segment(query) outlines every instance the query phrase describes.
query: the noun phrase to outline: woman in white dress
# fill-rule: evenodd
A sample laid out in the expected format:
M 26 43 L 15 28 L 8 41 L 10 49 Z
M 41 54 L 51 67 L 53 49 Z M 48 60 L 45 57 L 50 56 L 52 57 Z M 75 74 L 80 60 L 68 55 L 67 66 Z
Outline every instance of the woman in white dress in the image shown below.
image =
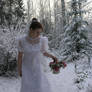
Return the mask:
M 19 75 L 22 79 L 20 92 L 51 92 L 51 90 L 48 80 L 43 72 L 41 64 L 41 62 L 45 62 L 43 58 L 43 56 L 46 56 L 51 58 L 57 61 L 58 59 L 54 56 L 48 53 L 48 38 L 45 36 L 41 36 L 40 34 L 43 30 L 43 28 L 40 22 L 35 18 L 33 18 L 32 21 L 31 25 L 30 23 L 29 31 L 27 35 L 22 37 L 18 39 L 18 73 Z

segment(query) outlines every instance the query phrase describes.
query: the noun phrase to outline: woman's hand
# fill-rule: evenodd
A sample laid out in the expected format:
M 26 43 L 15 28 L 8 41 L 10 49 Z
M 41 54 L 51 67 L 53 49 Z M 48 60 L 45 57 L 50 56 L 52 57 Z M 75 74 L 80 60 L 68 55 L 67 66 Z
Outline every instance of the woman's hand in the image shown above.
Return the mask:
M 43 55 L 51 58 L 56 62 L 58 62 L 58 61 L 57 57 L 53 56 L 53 55 L 46 52 L 42 54 L 45 54 Z
M 58 60 L 57 57 L 53 56 L 52 58 L 57 64 Z
M 19 76 L 22 77 L 22 71 L 20 69 L 19 74 Z
M 18 73 L 21 78 L 22 76 L 22 69 L 21 71 L 22 67 L 22 58 L 23 54 L 24 53 L 20 52 L 18 54 Z

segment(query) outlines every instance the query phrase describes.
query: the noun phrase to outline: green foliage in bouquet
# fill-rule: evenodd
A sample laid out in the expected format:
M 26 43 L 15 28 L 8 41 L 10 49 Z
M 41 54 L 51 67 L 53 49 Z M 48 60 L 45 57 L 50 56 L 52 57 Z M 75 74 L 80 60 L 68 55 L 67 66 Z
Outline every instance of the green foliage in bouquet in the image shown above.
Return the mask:
M 60 73 L 60 69 L 61 67 L 64 68 L 67 66 L 65 62 L 59 61 L 61 62 L 57 62 L 53 61 L 54 62 L 50 62 L 49 65 L 51 69 L 51 71 L 55 74 L 56 74 Z

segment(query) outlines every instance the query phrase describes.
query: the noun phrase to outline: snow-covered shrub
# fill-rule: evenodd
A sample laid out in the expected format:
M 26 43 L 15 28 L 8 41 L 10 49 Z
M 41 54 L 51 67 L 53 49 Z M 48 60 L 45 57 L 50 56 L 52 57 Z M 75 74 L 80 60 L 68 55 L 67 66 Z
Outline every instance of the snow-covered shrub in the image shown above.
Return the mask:
M 86 92 L 92 92 L 92 80 L 91 82 L 92 79 L 91 79 L 88 84 L 86 90 Z
M 11 31 L 7 28 L 6 27 L 2 30 L 0 27 L 0 60 L 1 58 L 0 63 L 0 76 L 8 76 L 6 77 L 15 76 L 15 78 L 18 74 L 17 67 L 17 50 L 16 37 L 20 36 L 20 35 L 24 34 L 24 30 L 25 31 L 22 27 L 20 22 L 19 24 L 18 24 L 20 28 L 18 30 L 16 26 L 15 31 L 12 27 L 11 30 Z M 3 31 L 4 29 L 4 33 Z
M 83 58 L 82 58 L 76 62 L 74 62 L 76 66 L 75 69 L 76 77 L 74 81 L 74 82 L 78 88 L 80 90 L 87 90 L 88 88 L 89 83 L 91 86 L 91 81 L 89 80 L 92 80 L 92 73 L 91 68 L 92 70 L 91 66 L 92 68 L 92 65 L 90 65 L 91 67 L 89 67 L 88 61 L 87 63 L 88 60 L 87 59 L 89 58 L 85 57 Z M 82 91 L 84 92 L 86 91 Z
M 82 90 L 86 87 L 88 86 L 85 86 L 86 80 L 87 78 L 88 80 L 89 75 L 92 74 L 92 72 L 90 72 L 91 66 L 90 68 L 91 64 L 92 48 L 92 43 L 88 36 L 89 26 L 87 25 L 89 25 L 87 21 L 84 20 L 83 15 L 83 11 L 81 6 L 84 0 L 71 0 L 71 13 L 70 11 L 71 19 L 72 19 L 69 24 L 66 25 L 64 29 L 64 35 L 63 33 L 64 37 L 63 42 L 64 43 L 63 50 L 62 52 L 64 57 L 66 57 L 68 61 L 75 61 L 73 62 L 75 65 L 75 69 L 76 77 L 75 82 L 76 86 L 80 89 L 78 90 Z M 85 92 L 84 90 L 83 92 Z
M 8 53 L 6 53 L 1 57 L 5 59 L 2 60 L 2 62 L 0 62 L 0 76 L 4 76 L 9 77 L 18 75 L 17 74 L 17 65 L 16 58 L 12 58 L 12 53 L 6 52 Z M 0 53 L 1 53 L 1 52 L 0 51 Z

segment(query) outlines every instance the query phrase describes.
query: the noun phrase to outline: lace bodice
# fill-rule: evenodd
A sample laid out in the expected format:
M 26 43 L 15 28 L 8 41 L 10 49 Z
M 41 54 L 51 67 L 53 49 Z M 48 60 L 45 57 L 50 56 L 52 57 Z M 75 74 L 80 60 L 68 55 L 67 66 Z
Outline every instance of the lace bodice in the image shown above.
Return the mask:
M 27 42 L 28 42 L 33 45 L 39 43 L 40 39 L 40 37 L 32 38 L 28 36 L 25 37 L 25 38 Z
M 48 38 L 45 36 L 40 35 L 36 40 L 36 42 L 37 43 L 33 44 L 28 41 L 27 35 L 26 35 L 24 36 L 23 36 L 19 38 L 18 38 L 17 42 L 18 40 L 18 45 L 17 45 L 18 47 L 18 51 L 21 52 L 35 51 L 41 51 L 43 54 L 46 50 L 47 52 L 49 48 L 48 43 Z M 29 38 L 29 40 L 30 40 L 30 39 Z
M 44 72 L 50 72 L 50 69 L 48 64 L 49 64 L 48 60 L 46 59 L 49 59 L 42 54 L 45 52 L 49 52 L 50 53 L 49 47 L 48 44 L 48 38 L 45 36 L 40 35 L 40 39 L 38 43 L 34 44 L 29 43 L 26 38 L 26 35 L 18 38 L 17 39 L 17 46 L 18 50 L 17 48 L 18 52 L 23 52 L 24 53 L 23 58 L 23 64 L 22 62 L 23 66 L 26 66 L 26 64 L 28 68 L 28 65 L 33 65 L 33 61 L 35 63 L 34 66 L 37 67 L 38 67 L 38 64 L 36 64 L 38 61 L 41 62 L 42 70 L 44 70 Z

